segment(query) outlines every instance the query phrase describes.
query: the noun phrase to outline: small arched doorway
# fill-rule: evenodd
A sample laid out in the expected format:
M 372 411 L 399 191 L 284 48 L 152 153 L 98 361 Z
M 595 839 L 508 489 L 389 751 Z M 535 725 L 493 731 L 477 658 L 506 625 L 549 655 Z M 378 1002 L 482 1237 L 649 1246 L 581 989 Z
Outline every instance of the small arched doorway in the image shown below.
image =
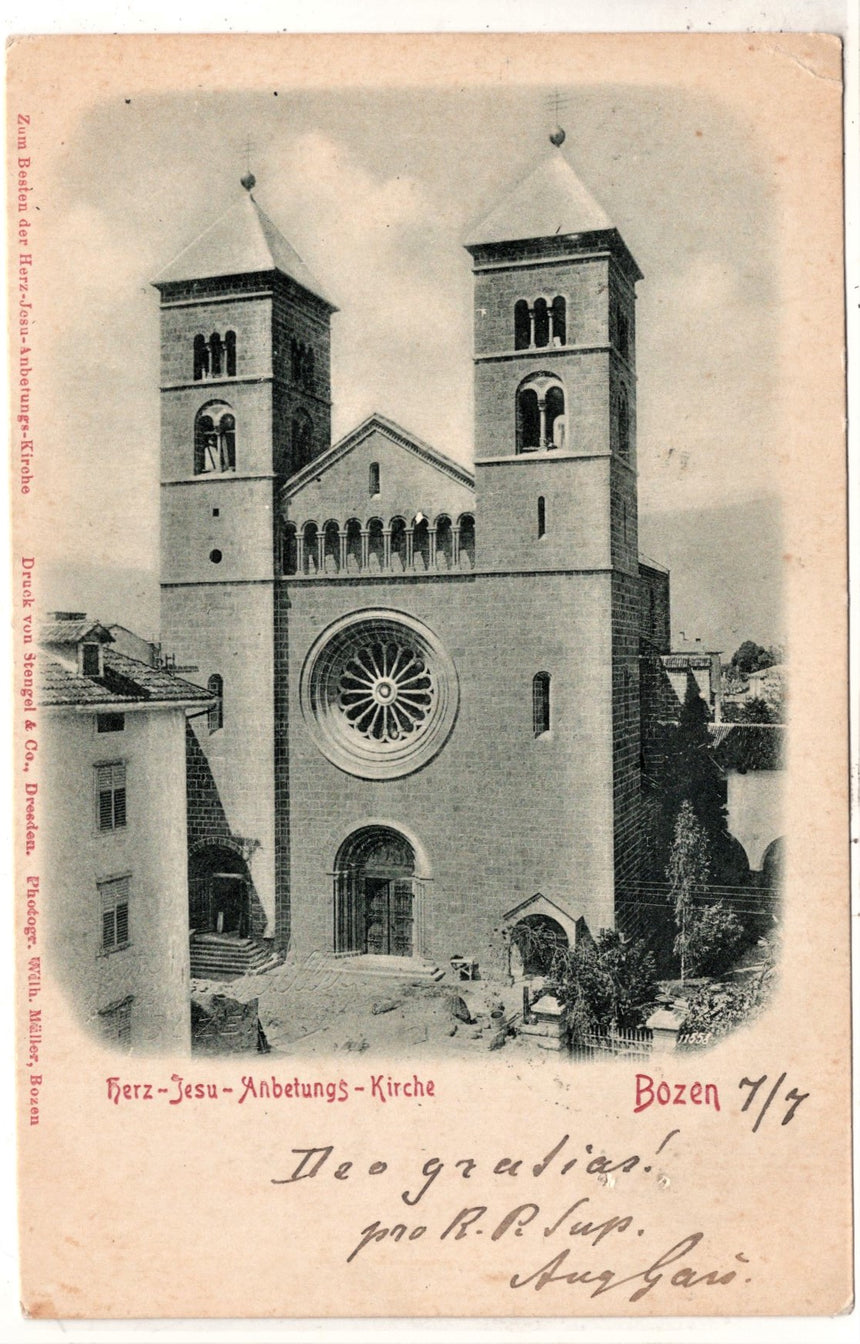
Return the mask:
M 515 978 L 539 976 L 550 975 L 558 953 L 569 949 L 568 935 L 560 923 L 549 916 L 542 914 L 532 914 L 521 919 L 511 930 L 511 971 Z
M 334 951 L 410 957 L 415 953 L 415 916 L 414 909 L 415 853 L 409 841 L 397 831 L 384 826 L 369 826 L 352 833 L 338 851 L 334 876 Z
M 193 853 L 189 862 L 189 912 L 191 929 L 199 933 L 214 933 L 246 937 L 249 933 L 249 875 L 244 858 L 229 846 L 213 843 L 205 846 Z

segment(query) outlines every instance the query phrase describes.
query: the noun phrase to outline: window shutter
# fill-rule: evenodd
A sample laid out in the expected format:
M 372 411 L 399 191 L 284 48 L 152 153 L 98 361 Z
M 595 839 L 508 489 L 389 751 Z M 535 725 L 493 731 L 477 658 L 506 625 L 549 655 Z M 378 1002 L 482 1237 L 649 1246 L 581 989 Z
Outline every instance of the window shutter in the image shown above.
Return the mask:
M 102 918 L 102 946 L 104 950 L 109 950 L 129 942 L 129 896 L 130 880 L 128 876 L 99 884 L 99 890 Z

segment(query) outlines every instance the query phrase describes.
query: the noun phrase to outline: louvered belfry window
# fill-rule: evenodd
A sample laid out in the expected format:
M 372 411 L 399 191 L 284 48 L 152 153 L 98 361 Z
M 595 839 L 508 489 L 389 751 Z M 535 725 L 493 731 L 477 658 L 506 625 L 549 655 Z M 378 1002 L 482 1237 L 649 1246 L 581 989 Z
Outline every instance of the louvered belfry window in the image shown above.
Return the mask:
M 113 762 L 96 766 L 97 822 L 99 831 L 108 831 L 126 827 L 126 768 L 124 762 Z
M 129 894 L 130 880 L 128 876 L 108 881 L 99 884 L 99 891 L 101 911 L 101 938 L 102 950 L 109 951 L 122 947 L 129 942 Z

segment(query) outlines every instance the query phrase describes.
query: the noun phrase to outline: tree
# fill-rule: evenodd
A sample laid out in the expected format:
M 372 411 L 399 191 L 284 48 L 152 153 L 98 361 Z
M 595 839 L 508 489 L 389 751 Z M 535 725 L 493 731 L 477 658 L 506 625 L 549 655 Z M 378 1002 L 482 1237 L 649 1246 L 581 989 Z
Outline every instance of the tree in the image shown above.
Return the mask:
M 753 672 L 772 666 L 776 660 L 774 652 L 750 640 L 745 640 L 733 654 L 730 665 L 735 675 L 744 680 Z
M 695 679 L 690 671 L 678 723 L 667 730 L 659 786 L 660 808 L 658 820 L 654 880 L 663 879 L 674 841 L 676 820 L 683 802 L 688 802 L 705 833 L 713 866 L 719 878 L 733 880 L 735 864 L 726 818 L 724 781 L 712 755 L 712 743 L 710 731 L 710 711 L 701 696 Z
M 675 954 L 680 958 L 681 980 L 683 985 L 686 975 L 691 921 L 696 890 L 707 883 L 710 870 L 707 837 L 704 829 L 697 819 L 689 800 L 684 800 L 677 816 L 673 841 L 666 873 L 670 888 L 669 896 L 674 906 L 675 920 L 678 931 L 674 945 Z
M 721 900 L 706 907 L 692 912 L 687 927 L 687 956 L 688 968 L 692 974 L 713 977 L 724 975 L 732 966 L 746 940 L 746 931 L 732 910 Z

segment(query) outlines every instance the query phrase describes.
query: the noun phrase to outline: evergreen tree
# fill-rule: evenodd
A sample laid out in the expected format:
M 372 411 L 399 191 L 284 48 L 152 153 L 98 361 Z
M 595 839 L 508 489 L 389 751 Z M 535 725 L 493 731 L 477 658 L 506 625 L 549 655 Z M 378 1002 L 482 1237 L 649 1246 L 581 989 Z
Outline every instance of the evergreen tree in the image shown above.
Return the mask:
M 707 837 L 702 826 L 698 821 L 689 800 L 684 800 L 677 815 L 672 846 L 666 872 L 670 888 L 669 897 L 673 905 L 676 925 L 678 930 L 674 945 L 675 954 L 679 957 L 682 984 L 686 975 L 689 945 L 695 917 L 693 905 L 695 894 L 707 884 L 710 869 Z
M 673 844 L 676 820 L 683 803 L 688 802 L 707 839 L 715 877 L 719 881 L 737 881 L 735 851 L 727 828 L 724 783 L 712 754 L 713 746 L 709 729 L 710 713 L 691 670 L 687 676 L 687 686 L 677 725 L 668 727 L 665 738 L 664 760 L 659 783 L 660 808 L 657 826 L 656 878 L 662 880 Z

